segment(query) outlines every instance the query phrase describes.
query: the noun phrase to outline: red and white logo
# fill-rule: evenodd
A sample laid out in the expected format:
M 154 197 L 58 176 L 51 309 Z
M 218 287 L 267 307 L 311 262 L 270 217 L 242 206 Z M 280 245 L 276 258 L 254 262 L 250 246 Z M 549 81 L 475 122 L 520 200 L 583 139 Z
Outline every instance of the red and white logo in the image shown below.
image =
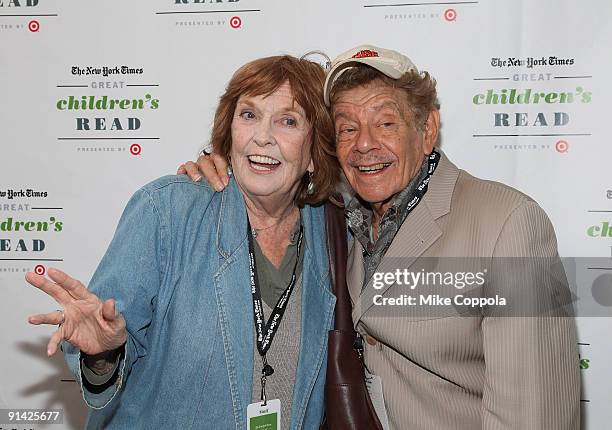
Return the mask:
M 39 275 L 44 275 L 46 271 L 45 267 L 42 265 L 36 265 L 34 268 L 34 272 Z
M 38 32 L 40 28 L 40 25 L 38 21 L 34 20 L 33 20 L 28 23 L 28 27 L 29 31 L 34 32 Z
M 457 17 L 457 12 L 454 10 L 456 9 L 448 8 L 450 9 L 446 9 L 444 13 L 444 19 L 447 21 L 455 21 Z
M 236 29 L 241 27 L 242 23 L 241 18 L 238 16 L 233 16 L 232 18 L 231 16 L 229 23 L 232 28 Z
M 569 148 L 569 143 L 564 140 L 560 140 L 556 143 L 555 147 L 556 151 L 560 153 L 567 153 Z
M 362 58 L 375 57 L 379 57 L 379 56 L 378 52 L 370 50 L 361 50 L 352 56 L 351 58 Z
M 141 146 L 138 144 L 132 144 L 130 147 L 130 153 L 133 155 L 140 155 L 141 151 Z

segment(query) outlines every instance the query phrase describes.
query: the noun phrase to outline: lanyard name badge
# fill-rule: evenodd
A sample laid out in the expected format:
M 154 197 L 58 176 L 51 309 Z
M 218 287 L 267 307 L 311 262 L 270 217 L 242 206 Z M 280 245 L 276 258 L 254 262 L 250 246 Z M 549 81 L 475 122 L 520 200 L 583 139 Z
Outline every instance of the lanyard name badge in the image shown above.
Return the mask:
M 265 320 L 260 288 L 256 270 L 253 236 L 249 222 L 247 230 L 248 234 L 249 256 L 250 279 L 256 334 L 256 341 L 257 349 L 262 359 L 261 386 L 261 402 L 249 404 L 247 408 L 247 430 L 280 430 L 280 424 L 281 404 L 279 399 L 268 400 L 266 393 L 266 379 L 274 373 L 273 367 L 268 363 L 266 355 L 271 345 L 285 312 L 287 304 L 295 286 L 297 267 L 299 261 L 303 236 L 303 229 L 301 222 L 297 247 L 297 255 L 291 279 L 287 287 L 277 302 L 267 322 Z

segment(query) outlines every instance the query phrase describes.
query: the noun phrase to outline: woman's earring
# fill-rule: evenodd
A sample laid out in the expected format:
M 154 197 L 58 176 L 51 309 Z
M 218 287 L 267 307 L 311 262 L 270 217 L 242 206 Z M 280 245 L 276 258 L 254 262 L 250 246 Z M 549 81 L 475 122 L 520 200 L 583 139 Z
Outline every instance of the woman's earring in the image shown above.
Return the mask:
M 231 177 L 233 173 L 232 167 L 232 163 L 231 156 L 228 156 L 228 161 L 227 172 L 228 176 L 230 176 Z
M 311 172 L 309 172 L 309 181 L 306 192 L 309 195 L 313 195 L 315 191 L 315 187 L 312 178 L 313 173 Z

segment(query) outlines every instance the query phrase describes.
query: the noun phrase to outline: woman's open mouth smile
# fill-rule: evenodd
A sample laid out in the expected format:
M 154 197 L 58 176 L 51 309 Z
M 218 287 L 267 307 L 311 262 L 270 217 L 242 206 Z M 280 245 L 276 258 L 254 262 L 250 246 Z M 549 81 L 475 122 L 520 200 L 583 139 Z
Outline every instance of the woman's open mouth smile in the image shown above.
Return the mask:
M 277 169 L 281 165 L 280 161 L 268 156 L 254 154 L 247 156 L 251 169 L 259 173 L 266 173 L 271 172 Z

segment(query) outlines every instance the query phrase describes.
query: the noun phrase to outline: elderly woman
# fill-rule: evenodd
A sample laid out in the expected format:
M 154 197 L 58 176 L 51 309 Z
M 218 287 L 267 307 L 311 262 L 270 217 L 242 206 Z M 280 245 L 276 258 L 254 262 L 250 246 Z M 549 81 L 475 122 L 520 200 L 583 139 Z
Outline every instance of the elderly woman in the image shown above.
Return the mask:
M 313 206 L 326 198 L 334 185 L 338 171 L 333 146 L 333 126 L 323 103 L 324 72 L 318 64 L 284 55 L 256 60 L 243 66 L 232 77 L 216 111 L 212 136 L 214 151 L 230 159 L 234 174 L 223 193 L 216 193 L 205 183 L 194 183 L 183 175 L 160 178 L 136 192 L 124 211 L 114 237 L 88 288 L 64 273 L 50 268 L 49 279 L 29 272 L 25 280 L 52 296 L 64 310 L 29 317 L 32 324 L 59 324 L 48 345 L 48 355 L 54 354 L 62 343 L 67 362 L 78 380 L 90 410 L 87 428 L 176 428 L 243 429 L 278 420 L 284 429 L 317 429 L 323 414 L 327 330 L 331 329 L 335 299 L 330 290 L 328 259 L 325 243 L 323 208 Z

